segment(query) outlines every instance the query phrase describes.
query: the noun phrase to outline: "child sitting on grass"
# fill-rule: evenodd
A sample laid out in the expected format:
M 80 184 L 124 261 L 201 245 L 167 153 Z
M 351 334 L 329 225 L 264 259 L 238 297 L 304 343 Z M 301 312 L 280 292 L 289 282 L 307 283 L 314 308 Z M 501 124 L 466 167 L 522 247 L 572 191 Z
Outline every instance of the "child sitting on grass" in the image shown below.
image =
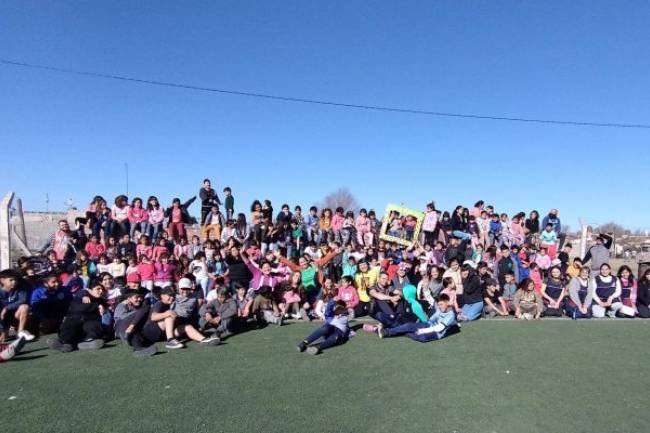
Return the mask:
M 298 344 L 297 348 L 299 352 L 307 351 L 307 353 L 314 355 L 320 354 L 322 351 L 334 346 L 343 344 L 348 341 L 350 333 L 348 325 L 348 312 L 344 301 L 340 300 L 336 302 L 333 311 L 333 317 L 329 322 L 324 324 Z M 323 339 L 320 343 L 314 344 L 318 339 Z

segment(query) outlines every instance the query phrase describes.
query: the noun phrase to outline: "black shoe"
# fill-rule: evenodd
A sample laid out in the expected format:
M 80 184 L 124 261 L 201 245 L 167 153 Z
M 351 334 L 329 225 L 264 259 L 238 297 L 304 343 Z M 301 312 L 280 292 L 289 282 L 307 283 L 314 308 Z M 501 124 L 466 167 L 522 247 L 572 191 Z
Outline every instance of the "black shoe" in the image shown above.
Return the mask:
M 157 353 L 157 348 L 154 344 L 145 348 L 141 348 L 133 351 L 133 356 L 137 358 L 144 358 L 152 356 Z
M 63 343 L 58 339 L 60 338 L 51 338 L 47 340 L 47 344 L 50 349 L 53 350 L 59 351 L 65 353 L 72 352 L 74 349 L 72 345 Z
M 383 338 L 382 339 L 388 336 L 388 330 L 383 327 L 378 327 L 377 332 L 379 336 L 379 338 Z
M 302 353 L 303 352 L 307 349 L 307 344 L 304 342 L 300 342 L 297 346 L 297 350 Z
M 77 346 L 79 350 L 95 350 L 103 348 L 105 343 L 103 339 L 90 339 L 85 341 L 78 344 Z

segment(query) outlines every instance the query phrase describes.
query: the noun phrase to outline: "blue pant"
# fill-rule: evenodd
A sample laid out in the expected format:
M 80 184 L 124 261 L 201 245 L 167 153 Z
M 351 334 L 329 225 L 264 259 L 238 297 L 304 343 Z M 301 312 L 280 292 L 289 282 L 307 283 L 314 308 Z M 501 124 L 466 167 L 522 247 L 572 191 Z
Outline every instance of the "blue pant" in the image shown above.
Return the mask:
M 419 322 L 411 322 L 407 323 L 387 328 L 387 332 L 388 336 L 394 336 L 406 334 L 414 333 L 421 328 L 425 328 L 429 326 L 428 324 Z
M 392 327 L 400 323 L 400 319 L 405 315 L 405 311 L 404 302 L 401 302 L 396 305 L 389 301 L 374 299 L 374 310 L 373 317 L 387 327 Z
M 451 234 L 463 240 L 471 240 L 472 237 L 471 234 L 462 231 L 456 230 Z
M 565 312 L 567 316 L 573 318 L 573 319 L 590 318 L 592 317 L 590 307 L 587 311 L 587 314 L 583 314 L 576 306 L 574 306 L 572 302 L 567 302 L 565 308 Z
M 463 315 L 470 321 L 478 319 L 483 311 L 484 305 L 483 301 L 463 305 L 462 308 Z
M 317 329 L 304 340 L 308 344 L 314 343 L 314 342 L 322 337 L 323 341 L 319 345 L 320 349 L 324 350 L 331 347 L 345 343 L 348 339 L 347 333 L 345 333 L 335 326 L 327 323 Z

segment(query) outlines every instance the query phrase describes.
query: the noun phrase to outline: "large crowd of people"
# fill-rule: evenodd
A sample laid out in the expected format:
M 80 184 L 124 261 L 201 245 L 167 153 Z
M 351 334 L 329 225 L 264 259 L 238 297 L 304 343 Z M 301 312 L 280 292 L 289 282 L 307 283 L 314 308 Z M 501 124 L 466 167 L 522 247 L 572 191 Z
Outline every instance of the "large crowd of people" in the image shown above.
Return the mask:
M 200 220 L 194 220 L 188 209 L 197 196 L 184 202 L 177 198 L 166 208 L 154 197 L 129 199 L 121 194 L 109 204 L 102 196 L 95 196 L 84 215 L 73 222 L 62 220 L 42 251 L 41 267 L 31 258 L 23 257 L 15 268 L 0 271 L 0 361 L 10 358 L 38 335 L 55 334 L 46 341 L 50 349 L 62 352 L 101 349 L 106 341 L 115 337 L 124 341 L 138 358 L 156 354 L 159 341 L 169 350 L 182 348 L 190 342 L 211 347 L 249 327 L 281 326 L 285 320 L 317 321 L 322 325 L 298 344 L 298 351 L 317 354 L 330 347 L 346 343 L 352 334 L 349 320 L 367 316 L 363 329 L 382 338 L 405 335 L 419 342 L 437 340 L 460 331 L 459 322 L 495 317 L 511 317 L 524 320 L 566 316 L 574 319 L 616 317 L 650 317 L 650 270 L 637 279 L 629 267 L 622 266 L 614 272 L 609 264 L 612 239 L 607 233 L 598 234 L 585 257 L 574 257 L 563 232 L 557 209 L 552 209 L 542 219 L 537 211 L 507 215 L 480 201 L 469 207 L 458 206 L 451 212 L 440 212 L 432 201 L 426 205 L 418 224 L 417 217 L 393 211 L 381 219 L 371 210 L 301 208 L 284 204 L 276 215 L 270 200 L 254 201 L 247 212 L 236 212 L 232 189 L 223 188 L 223 202 L 206 178 L 199 192 Z

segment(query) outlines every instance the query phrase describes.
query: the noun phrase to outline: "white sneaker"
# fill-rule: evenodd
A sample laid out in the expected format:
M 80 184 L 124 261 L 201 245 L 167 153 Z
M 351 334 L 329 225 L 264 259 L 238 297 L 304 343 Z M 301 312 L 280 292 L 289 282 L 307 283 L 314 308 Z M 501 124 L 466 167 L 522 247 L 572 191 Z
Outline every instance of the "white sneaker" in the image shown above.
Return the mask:
M 24 330 L 20 332 L 19 331 L 18 336 L 19 338 L 23 338 L 25 341 L 29 342 L 34 340 L 35 338 L 35 336 L 28 331 L 26 330 Z

